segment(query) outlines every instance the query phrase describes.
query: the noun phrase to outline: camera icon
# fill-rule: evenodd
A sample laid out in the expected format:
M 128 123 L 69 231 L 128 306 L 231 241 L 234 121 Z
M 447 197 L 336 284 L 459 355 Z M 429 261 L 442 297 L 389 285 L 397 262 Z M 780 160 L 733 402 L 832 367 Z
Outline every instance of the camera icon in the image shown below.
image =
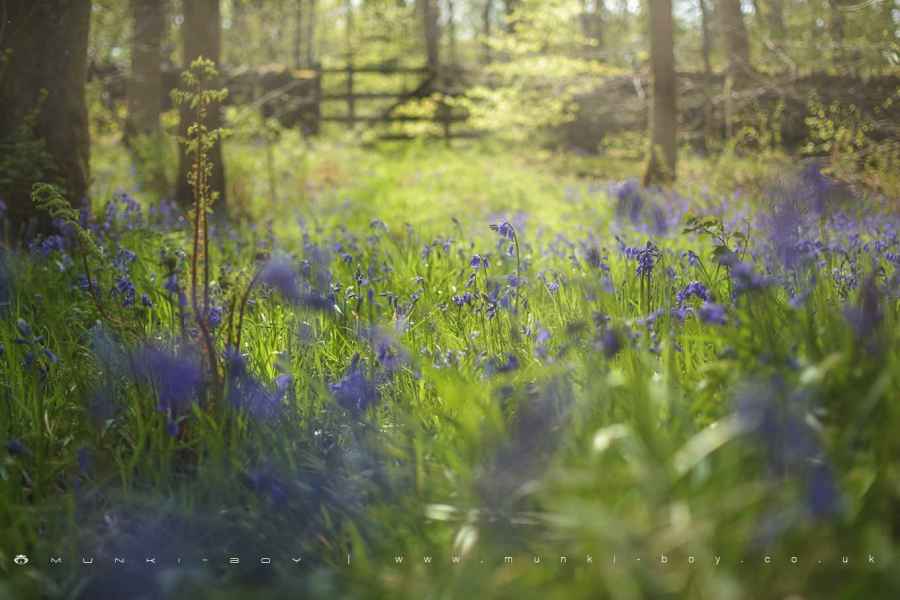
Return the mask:
M 29 563 L 29 559 L 25 554 L 20 554 L 13 557 L 13 561 L 16 565 L 23 566 Z

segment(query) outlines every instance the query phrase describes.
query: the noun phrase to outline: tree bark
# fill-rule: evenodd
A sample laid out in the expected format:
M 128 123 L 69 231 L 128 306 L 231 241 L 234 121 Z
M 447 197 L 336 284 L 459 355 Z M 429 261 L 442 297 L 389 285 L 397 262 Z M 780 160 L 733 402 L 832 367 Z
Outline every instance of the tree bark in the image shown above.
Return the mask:
M 308 13 L 305 20 L 306 25 L 305 42 L 306 46 L 305 55 L 305 62 L 304 66 L 310 68 L 315 66 L 316 56 L 315 50 L 317 7 L 317 0 L 307 0 Z
M 61 185 L 73 207 L 85 205 L 89 179 L 89 133 L 85 91 L 91 0 L 3 0 L 0 4 L 3 20 L 0 27 L 0 137 L 6 152 L 18 152 L 11 140 L 16 139 L 29 115 L 35 116 L 30 135 L 43 144 L 56 173 L 13 174 L 8 188 L 0 190 L 7 205 L 13 235 L 24 240 L 35 231 L 49 229 L 49 222 L 44 216 L 37 215 L 30 198 L 31 186 L 38 181 L 51 181 Z
M 725 100 L 725 113 L 726 135 L 729 139 L 733 136 L 735 119 L 734 92 L 745 85 L 747 78 L 751 71 L 748 36 L 741 8 L 741 0 L 719 0 L 719 12 L 721 32 L 723 39 L 723 47 L 726 53 L 727 65 L 724 90 Z
M 201 57 L 211 60 L 220 70 L 221 40 L 221 24 L 219 0 L 183 0 L 184 21 L 182 25 L 183 45 L 183 68 L 187 69 L 194 60 Z M 209 157 L 212 166 L 212 172 L 209 180 L 211 191 L 220 194 L 213 208 L 217 216 L 224 216 L 226 201 L 226 187 L 221 140 L 212 147 Z M 176 188 L 176 201 L 183 207 L 190 207 L 193 202 L 193 192 L 188 182 L 188 178 L 193 158 L 187 154 L 184 147 L 179 145 L 179 173 Z M 186 106 L 181 106 L 179 133 L 183 138 L 187 136 L 188 127 L 197 120 L 195 112 Z M 210 130 L 220 127 L 222 123 L 221 106 L 211 106 L 204 125 Z
M 723 47 L 726 53 L 728 71 L 736 77 L 745 75 L 749 72 L 750 64 L 749 39 L 741 8 L 741 0 L 719 0 L 719 11 L 721 30 L 723 41 Z
M 429 70 L 433 73 L 437 71 L 439 67 L 439 52 L 440 40 L 439 17 L 439 9 L 436 0 L 417 0 L 423 21 L 423 27 L 427 66 Z
M 515 29 L 515 21 L 513 17 L 521 4 L 521 0 L 505 0 L 504 4 L 506 19 L 506 30 L 512 33 Z
M 295 5 L 294 10 L 294 26 L 292 42 L 292 55 L 294 67 L 300 69 L 303 65 L 302 41 L 305 34 L 304 12 L 305 0 L 294 0 Z
M 482 52 L 483 50 L 482 60 L 484 64 L 490 64 L 492 61 L 492 53 L 490 45 L 490 39 L 492 35 L 492 23 L 494 3 L 493 0 L 486 0 L 482 12 L 482 33 L 484 41 L 482 45 Z
M 676 173 L 677 87 L 674 56 L 674 31 L 672 11 L 672 0 L 648 0 L 648 7 L 650 42 L 650 55 L 652 78 L 652 97 L 650 121 L 651 148 L 644 177 L 644 185 L 664 183 L 674 180 Z
M 165 15 L 164 0 L 131 0 L 131 13 L 133 21 L 132 60 L 132 71 L 128 87 L 128 118 L 126 122 L 126 136 L 153 134 L 159 132 L 163 98 L 161 60 L 162 62 L 162 42 L 165 24 Z
M 706 0 L 699 0 L 699 5 L 701 16 L 702 54 L 704 73 L 704 125 L 703 146 L 707 150 L 714 137 L 712 96 L 713 90 L 712 80 L 713 76 L 711 57 L 713 40 L 710 28 L 710 10 Z
M 829 29 L 832 46 L 832 61 L 834 65 L 839 65 L 845 62 L 844 42 L 845 20 L 839 4 L 836 0 L 829 0 Z

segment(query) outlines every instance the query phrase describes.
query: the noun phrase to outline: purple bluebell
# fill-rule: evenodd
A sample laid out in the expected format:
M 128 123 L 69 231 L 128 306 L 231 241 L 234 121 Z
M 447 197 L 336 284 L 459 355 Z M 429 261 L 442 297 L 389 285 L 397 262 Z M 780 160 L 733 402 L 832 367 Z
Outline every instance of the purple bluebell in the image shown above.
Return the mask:
M 618 331 L 611 327 L 605 327 L 600 336 L 599 342 L 599 346 L 607 359 L 610 359 L 617 355 L 622 349 L 622 340 Z
M 113 293 L 121 298 L 121 304 L 125 307 L 130 307 L 134 305 L 136 298 L 136 291 L 133 284 L 127 275 L 120 275 L 116 280 L 112 290 Z
M 705 323 L 723 325 L 727 323 L 727 319 L 725 307 L 719 304 L 711 302 L 704 302 L 699 308 L 697 313 L 700 320 Z
M 141 303 L 143 307 L 148 308 L 153 308 L 153 303 L 150 297 L 147 293 L 142 293 L 141 296 Z
M 686 250 L 682 255 L 687 261 L 689 266 L 697 268 L 701 266 L 702 262 L 700 258 L 696 253 L 691 250 Z
M 358 415 L 378 402 L 379 394 L 376 384 L 365 375 L 365 367 L 358 354 L 356 354 L 341 379 L 329 385 L 329 389 L 338 405 Z
M 30 450 L 18 439 L 9 439 L 6 444 L 5 447 L 8 453 L 13 456 L 24 456 L 30 454 Z
M 480 268 L 487 269 L 489 265 L 489 261 L 487 257 L 478 254 L 474 254 L 470 261 L 470 267 L 476 270 Z
M 850 324 L 859 343 L 866 345 L 870 351 L 876 350 L 879 342 L 876 335 L 880 325 L 884 318 L 884 312 L 881 306 L 880 294 L 874 274 L 865 280 L 860 290 L 857 305 L 845 309 L 845 316 Z
M 298 274 L 293 267 L 289 258 L 282 255 L 278 255 L 273 257 L 264 265 L 259 273 L 258 278 L 259 283 L 266 285 L 278 291 L 289 302 L 296 303 L 300 301 L 301 297 L 298 285 Z
M 81 446 L 76 453 L 76 460 L 79 467 L 79 471 L 82 476 L 87 477 L 91 476 L 94 470 L 94 456 L 91 450 L 85 446 Z
M 249 372 L 245 356 L 238 352 L 233 348 L 228 348 L 224 354 L 227 380 L 227 399 L 234 408 L 247 411 L 251 416 L 260 419 L 270 419 L 277 416 L 282 406 L 282 401 L 292 381 L 290 376 L 283 376 L 276 380 L 275 389 L 271 391 Z
M 221 324 L 223 315 L 223 308 L 219 306 L 210 306 L 207 312 L 207 321 L 209 326 L 214 329 L 218 327 Z
M 264 464 L 248 471 L 246 475 L 247 482 L 252 489 L 273 505 L 277 507 L 283 506 L 290 499 L 289 486 L 285 479 L 269 464 Z
M 499 224 L 493 224 L 489 225 L 490 229 L 496 232 L 503 238 L 507 239 L 511 241 L 515 239 L 516 235 L 515 230 L 512 225 L 508 222 L 505 221 Z
M 475 297 L 468 291 L 461 295 L 453 295 L 451 299 L 454 304 L 459 307 L 469 305 L 473 302 Z
M 735 293 L 740 294 L 744 292 L 758 290 L 762 289 L 769 285 L 769 280 L 764 276 L 757 273 L 750 262 L 737 262 L 731 269 L 731 276 Z
M 122 247 L 117 253 L 112 262 L 114 267 L 121 272 L 124 273 L 128 271 L 131 265 L 136 259 L 137 257 L 135 253 Z
M 196 402 L 203 388 L 204 378 L 199 362 L 191 356 L 184 354 L 179 355 L 153 346 L 145 346 L 136 352 L 134 363 L 134 375 L 137 380 L 152 386 L 158 397 L 158 409 L 172 416 L 186 413 L 192 404 Z
M 177 273 L 170 273 L 166 278 L 164 284 L 164 289 L 168 292 L 174 294 L 179 294 L 180 288 L 178 281 Z
M 698 281 L 691 281 L 680 291 L 676 295 L 676 301 L 681 304 L 693 297 L 697 298 L 704 301 L 708 301 L 710 297 L 708 290 L 704 284 Z

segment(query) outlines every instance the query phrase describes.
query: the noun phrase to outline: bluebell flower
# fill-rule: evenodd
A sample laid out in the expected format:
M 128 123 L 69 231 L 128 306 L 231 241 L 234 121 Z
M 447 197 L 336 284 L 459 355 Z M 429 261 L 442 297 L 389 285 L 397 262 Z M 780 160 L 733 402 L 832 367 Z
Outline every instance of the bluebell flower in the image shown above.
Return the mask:
M 641 194 L 641 190 L 640 183 L 635 179 L 630 179 L 614 185 L 611 190 L 616 200 L 616 206 L 615 211 L 618 218 L 628 217 L 630 221 L 634 224 L 639 221 L 644 204 L 644 200 Z
M 451 298 L 452 302 L 457 306 L 460 307 L 471 304 L 474 300 L 474 296 L 470 292 L 466 292 L 461 295 L 453 295 Z
M 704 302 L 698 310 L 698 316 L 702 322 L 706 323 L 722 325 L 726 324 L 727 322 L 725 307 L 719 304 L 711 302 Z
M 116 280 L 112 292 L 121 297 L 122 306 L 126 307 L 130 307 L 134 305 L 136 298 L 136 291 L 134 286 L 130 279 L 125 275 L 121 275 Z
M 622 347 L 622 340 L 620 335 L 614 328 L 606 327 L 601 334 L 599 341 L 599 345 L 604 354 L 607 359 L 611 359 L 621 351 Z
M 769 280 L 755 271 L 752 264 L 748 262 L 738 262 L 731 267 L 731 275 L 735 293 L 739 294 L 748 291 L 760 290 L 769 285 Z
M 168 292 L 174 294 L 178 294 L 180 290 L 177 274 L 173 272 L 166 277 L 164 284 L 164 289 Z
M 219 306 L 210 306 L 207 312 L 207 321 L 210 328 L 215 329 L 221 324 L 223 315 L 223 308 Z
M 840 493 L 831 468 L 826 462 L 817 461 L 809 470 L 807 474 L 807 505 L 813 517 L 819 519 L 826 518 L 840 511 Z
M 516 355 L 511 353 L 506 355 L 502 361 L 498 358 L 493 358 L 485 363 L 485 374 L 489 376 L 499 373 L 508 373 L 519 369 L 520 364 Z
M 341 379 L 328 386 L 336 402 L 342 407 L 358 415 L 379 401 L 379 394 L 376 384 L 366 377 L 365 368 L 357 353 Z
M 514 240 L 516 235 L 515 230 L 512 225 L 508 222 L 505 221 L 499 224 L 493 224 L 489 225 L 490 229 L 496 232 L 503 238 L 507 239 L 511 241 Z
M 82 446 L 77 450 L 76 455 L 77 465 L 78 463 L 80 475 L 87 477 L 93 473 L 94 467 L 94 458 L 93 454 L 89 448 Z
M 151 385 L 157 394 L 159 410 L 171 416 L 187 413 L 192 405 L 198 398 L 204 383 L 203 372 L 199 364 L 193 357 L 175 354 L 152 346 L 145 346 L 136 353 L 134 363 L 134 375 L 137 380 Z
M 141 303 L 143 307 L 148 308 L 153 308 L 153 303 L 151 299 L 147 293 L 142 293 L 141 298 Z
M 33 330 L 28 322 L 21 318 L 16 320 L 16 327 L 19 334 L 24 343 L 30 343 L 34 338 Z
M 289 486 L 282 476 L 280 476 L 271 465 L 265 464 L 249 471 L 246 476 L 247 481 L 250 487 L 273 505 L 277 507 L 282 506 L 290 499 Z
M 694 267 L 699 267 L 702 263 L 700 257 L 696 253 L 691 250 L 686 250 L 682 255 L 687 261 L 689 266 Z
M 298 275 L 288 257 L 282 255 L 278 255 L 271 258 L 263 267 L 259 273 L 258 280 L 259 282 L 276 290 L 288 301 L 294 303 L 299 302 L 301 298 L 298 283 Z
M 7 441 L 5 446 L 8 453 L 13 456 L 22 456 L 29 455 L 30 451 L 20 440 L 16 439 L 11 439 Z
M 708 290 L 704 284 L 698 281 L 691 281 L 680 291 L 676 295 L 676 300 L 680 305 L 692 297 L 696 297 L 701 300 L 708 301 L 710 298 Z
M 136 254 L 130 250 L 122 248 L 118 252 L 112 262 L 114 267 L 121 272 L 127 272 L 131 265 L 136 259 Z
M 880 293 L 874 275 L 867 278 L 860 289 L 857 306 L 845 308 L 845 316 L 853 329 L 855 336 L 859 343 L 865 344 L 871 352 L 876 350 L 879 342 L 876 336 L 879 327 L 884 317 L 880 299 Z
M 228 391 L 227 389 L 227 399 L 234 408 L 247 411 L 254 418 L 269 419 L 278 415 L 281 408 L 282 401 L 292 380 L 289 375 L 276 380 L 275 390 L 270 390 L 257 379 L 250 374 L 246 361 L 246 357 L 233 348 L 227 348 L 224 354 Z
M 476 270 L 480 268 L 487 269 L 489 265 L 488 257 L 474 254 L 470 261 L 470 267 Z

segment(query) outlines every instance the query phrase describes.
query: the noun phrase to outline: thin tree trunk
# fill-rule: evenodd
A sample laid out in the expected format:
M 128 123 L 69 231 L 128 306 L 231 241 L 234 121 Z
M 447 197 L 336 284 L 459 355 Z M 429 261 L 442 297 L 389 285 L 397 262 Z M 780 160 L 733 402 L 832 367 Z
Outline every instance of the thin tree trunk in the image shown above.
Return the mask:
M 417 0 L 423 21 L 423 28 L 427 66 L 430 72 L 435 73 L 439 67 L 439 52 L 440 40 L 439 17 L 439 8 L 435 0 Z
M 456 26 L 456 7 L 455 0 L 447 0 L 448 17 L 447 21 L 450 65 L 454 66 L 458 65 L 457 29 Z
M 304 34 L 304 8 L 305 4 L 304 0 L 295 0 L 294 17 L 294 26 L 292 42 L 292 57 L 294 67 L 300 69 L 303 65 L 302 46 L 302 42 Z
M 163 97 L 161 64 L 162 58 L 162 41 L 165 27 L 164 0 L 131 0 L 131 12 L 133 21 L 132 62 L 132 71 L 128 89 L 128 118 L 126 124 L 126 136 L 155 134 L 159 131 Z
M 734 133 L 734 125 L 736 109 L 734 103 L 734 94 L 736 90 L 744 86 L 751 69 L 749 50 L 749 42 L 741 8 L 741 0 L 719 0 L 720 27 L 727 61 L 727 67 L 724 90 L 725 102 L 725 116 L 726 134 L 730 139 Z
M 210 60 L 220 69 L 221 43 L 221 20 L 219 0 L 183 0 L 184 21 L 182 25 L 183 45 L 183 65 L 185 69 L 189 68 L 192 62 L 201 56 Z M 226 191 L 225 176 L 221 140 L 210 149 L 209 158 L 212 167 L 212 171 L 209 181 L 211 191 L 220 194 L 214 206 L 214 211 L 220 219 L 225 215 Z M 193 158 L 187 155 L 184 147 L 180 145 L 178 180 L 176 186 L 176 200 L 182 207 L 189 207 L 193 202 L 193 193 L 188 182 L 188 176 Z M 180 123 L 179 132 L 182 137 L 186 137 L 188 128 L 196 119 L 195 112 L 186 106 L 182 106 L 180 113 Z M 210 106 L 205 125 L 209 129 L 219 128 L 222 123 L 221 108 L 217 106 Z
M 829 29 L 832 46 L 832 60 L 833 64 L 838 65 L 842 64 L 845 58 L 844 45 L 844 41 L 845 19 L 837 0 L 829 0 Z
M 306 28 L 305 39 L 306 43 L 305 60 L 305 66 L 309 68 L 315 66 L 316 56 L 315 50 L 317 7 L 317 0 L 306 0 L 308 10 L 306 20 Z
M 0 184 L 0 191 L 7 205 L 12 234 L 24 240 L 35 230 L 49 230 L 49 218 L 36 214 L 30 197 L 31 187 L 36 181 L 48 181 L 61 185 L 73 206 L 78 207 L 85 203 L 89 180 L 89 135 L 85 88 L 91 8 L 91 0 L 7 0 L 2 2 L 3 22 L 0 26 L 0 58 L 0 91 L 0 140 L 6 152 L 21 152 L 13 143 L 22 131 L 27 117 L 34 114 L 34 123 L 29 134 L 42 143 L 55 172 L 19 174 L 14 181 Z M 30 161 L 29 167 L 36 167 L 36 161 Z
M 521 4 L 521 0 L 505 0 L 504 5 L 506 17 L 506 30 L 512 33 L 515 29 L 515 14 Z
M 699 6 L 701 14 L 702 54 L 704 73 L 704 137 L 703 142 L 704 148 L 709 149 L 710 144 L 714 138 L 713 120 L 712 91 L 712 80 L 713 76 L 711 60 L 712 44 L 712 35 L 710 29 L 710 10 L 706 0 L 699 0 Z
M 650 42 L 650 56 L 652 75 L 652 96 L 650 122 L 651 149 L 644 178 L 644 185 L 663 183 L 674 180 L 676 175 L 677 86 L 674 56 L 674 29 L 672 11 L 672 0 L 648 0 L 648 7 Z
M 749 39 L 741 8 L 741 0 L 719 0 L 719 7 L 720 23 L 723 42 L 723 47 L 726 53 L 728 71 L 736 76 L 746 74 L 750 68 Z
M 482 32 L 484 41 L 482 45 L 482 50 L 483 54 L 482 59 L 484 64 L 490 64 L 492 61 L 492 53 L 490 43 L 490 39 L 492 35 L 492 21 L 494 5 L 494 0 L 485 0 L 484 7 L 482 13 Z

